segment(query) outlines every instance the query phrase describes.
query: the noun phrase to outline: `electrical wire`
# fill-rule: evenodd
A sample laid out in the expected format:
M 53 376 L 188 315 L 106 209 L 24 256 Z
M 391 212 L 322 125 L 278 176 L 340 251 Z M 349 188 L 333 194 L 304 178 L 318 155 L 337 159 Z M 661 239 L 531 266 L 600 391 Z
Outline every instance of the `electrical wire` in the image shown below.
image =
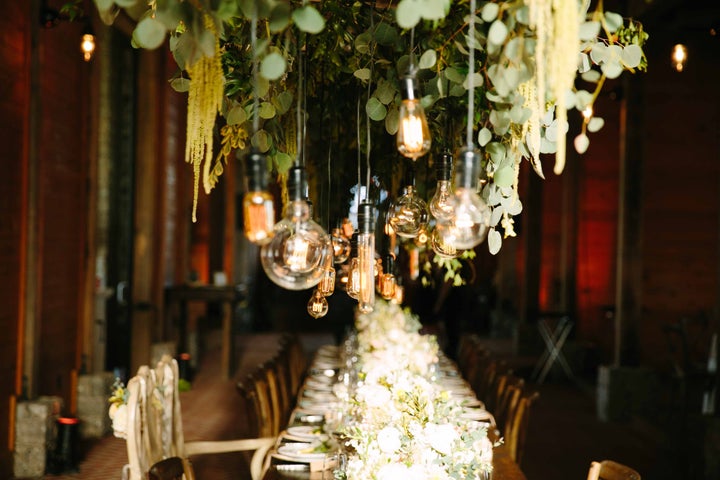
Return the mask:
M 472 148 L 473 144 L 474 103 L 474 84 L 475 62 L 475 50 L 474 46 L 475 42 L 475 20 L 476 0 L 470 0 L 470 11 L 468 37 L 469 57 L 468 84 L 468 112 L 467 125 L 466 142 L 468 148 Z

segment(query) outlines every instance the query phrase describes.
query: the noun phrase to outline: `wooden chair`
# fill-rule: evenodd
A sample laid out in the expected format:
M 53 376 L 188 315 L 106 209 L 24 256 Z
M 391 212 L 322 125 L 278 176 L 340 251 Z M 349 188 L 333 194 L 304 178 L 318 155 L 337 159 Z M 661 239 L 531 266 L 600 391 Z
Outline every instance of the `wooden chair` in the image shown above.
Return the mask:
M 184 471 L 187 464 L 187 458 L 194 455 L 229 452 L 254 451 L 250 467 L 252 480 L 261 478 L 264 459 L 268 451 L 275 444 L 275 436 L 223 441 L 207 441 L 185 442 L 182 427 L 181 408 L 178 387 L 178 366 L 175 360 L 165 355 L 154 370 L 144 365 L 138 371 L 137 375 L 130 379 L 127 386 L 129 397 L 128 404 L 127 439 L 128 464 L 123 468 L 123 480 L 143 480 L 149 476 L 152 468 L 161 461 L 174 457 L 182 459 Z M 171 471 L 177 471 L 177 461 L 170 461 L 167 465 L 163 464 L 159 467 Z M 194 480 L 190 468 L 185 473 L 185 480 Z M 159 473 L 166 471 L 155 469 Z
M 498 425 L 505 429 L 510 413 L 516 410 L 519 402 L 524 390 L 524 379 L 515 376 L 511 374 L 502 374 L 498 381 L 499 390 L 496 394 L 496 399 L 493 411 L 495 419 Z
M 504 442 L 512 459 L 517 463 L 520 464 L 522 460 L 529 421 L 530 411 L 532 404 L 540 397 L 538 392 L 523 393 L 513 408 L 509 408 L 502 432 Z M 510 388 L 518 388 L 514 386 Z
M 641 476 L 638 472 L 631 468 L 622 464 L 609 460 L 604 460 L 600 462 L 592 462 L 588 473 L 587 480 L 641 480 Z

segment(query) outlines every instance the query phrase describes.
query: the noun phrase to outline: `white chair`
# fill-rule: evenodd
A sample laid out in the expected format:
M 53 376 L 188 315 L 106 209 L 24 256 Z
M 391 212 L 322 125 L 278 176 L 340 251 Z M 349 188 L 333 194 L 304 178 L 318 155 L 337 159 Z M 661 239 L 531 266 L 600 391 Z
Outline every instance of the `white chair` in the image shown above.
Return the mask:
M 259 480 L 262 476 L 264 459 L 268 451 L 275 443 L 276 437 L 267 437 L 221 441 L 208 441 L 184 442 L 180 401 L 178 387 L 178 366 L 176 360 L 165 354 L 155 369 L 143 366 L 139 368 L 136 376 L 129 380 L 127 387 L 129 393 L 128 406 L 127 445 L 128 463 L 123 469 L 122 480 L 145 480 L 148 472 L 153 465 L 167 458 L 176 457 L 184 459 L 196 455 L 242 451 L 254 451 L 250 466 L 252 480 Z

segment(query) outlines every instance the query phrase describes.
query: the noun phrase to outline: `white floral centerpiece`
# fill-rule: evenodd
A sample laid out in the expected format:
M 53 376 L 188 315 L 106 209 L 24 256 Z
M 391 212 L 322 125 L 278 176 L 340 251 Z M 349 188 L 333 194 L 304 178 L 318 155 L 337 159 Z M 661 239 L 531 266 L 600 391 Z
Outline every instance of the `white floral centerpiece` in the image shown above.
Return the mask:
M 420 324 L 414 315 L 394 304 L 379 301 L 373 313 L 357 316 L 359 365 L 361 382 L 355 388 L 352 403 L 351 422 L 344 428 L 348 446 L 355 451 L 348 461 L 347 477 L 351 479 L 420 479 L 483 478 L 492 470 L 492 443 L 483 424 L 466 420 L 461 415 L 462 405 L 432 380 L 438 360 L 438 345 L 435 336 L 419 334 Z

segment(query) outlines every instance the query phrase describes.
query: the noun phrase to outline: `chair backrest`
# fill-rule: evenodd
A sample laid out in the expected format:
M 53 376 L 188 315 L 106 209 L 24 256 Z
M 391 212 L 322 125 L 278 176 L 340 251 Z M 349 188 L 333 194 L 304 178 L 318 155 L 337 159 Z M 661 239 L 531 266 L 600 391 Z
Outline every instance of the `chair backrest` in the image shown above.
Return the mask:
M 520 465 L 523 455 L 529 420 L 531 405 L 536 401 L 539 396 L 538 392 L 523 393 L 513 408 L 508 409 L 506 420 L 504 424 L 503 439 L 511 458 Z M 514 386 L 511 388 L 518 388 Z
M 142 480 L 153 464 L 172 456 L 184 457 L 184 439 L 178 389 L 178 366 L 176 360 L 165 355 L 154 369 L 144 366 L 140 367 L 137 373 L 127 384 L 128 391 L 127 450 L 129 463 L 126 476 L 128 480 Z
M 499 390 L 496 395 L 495 405 L 493 410 L 495 419 L 498 425 L 504 430 L 508 428 L 507 422 L 512 414 L 516 409 L 524 391 L 524 379 L 515 376 L 511 374 L 505 374 L 500 376 L 498 382 Z
M 587 480 L 641 480 L 641 477 L 639 473 L 633 469 L 627 466 L 611 460 L 604 460 L 600 462 L 592 462 L 589 470 Z

